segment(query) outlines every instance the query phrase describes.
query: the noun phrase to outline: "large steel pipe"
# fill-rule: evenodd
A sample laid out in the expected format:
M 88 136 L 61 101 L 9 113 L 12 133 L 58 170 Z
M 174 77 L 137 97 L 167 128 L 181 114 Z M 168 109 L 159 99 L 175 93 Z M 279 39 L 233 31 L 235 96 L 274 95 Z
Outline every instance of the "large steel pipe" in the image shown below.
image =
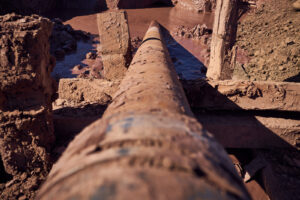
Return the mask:
M 197 121 L 193 116 L 163 41 L 158 23 L 152 23 L 121 84 L 119 90 L 115 95 L 112 103 L 108 108 L 102 119 L 89 126 L 74 139 L 58 162 L 54 166 L 46 182 L 39 192 L 37 199 L 151 199 L 159 200 L 170 199 L 174 200 L 193 199 L 249 199 L 249 196 L 238 176 L 232 164 L 224 150 L 214 139 Z

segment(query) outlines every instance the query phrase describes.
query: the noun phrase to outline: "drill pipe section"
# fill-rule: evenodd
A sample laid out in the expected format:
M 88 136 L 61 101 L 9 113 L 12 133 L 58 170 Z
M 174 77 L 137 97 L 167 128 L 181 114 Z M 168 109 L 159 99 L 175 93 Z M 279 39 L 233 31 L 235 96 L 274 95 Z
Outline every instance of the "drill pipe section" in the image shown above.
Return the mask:
M 191 199 L 207 200 L 212 199 L 245 200 L 250 198 L 233 165 L 223 148 L 215 140 L 196 120 L 191 111 L 162 38 L 158 24 L 153 22 L 146 34 L 142 44 L 135 56 L 110 105 L 102 118 L 83 130 L 70 144 L 62 156 L 52 169 L 47 180 L 42 187 L 38 194 L 37 199 L 47 200 L 58 199 L 62 200 L 71 199 L 113 199 L 122 200 L 126 199 L 161 200 L 170 199 L 174 200 Z

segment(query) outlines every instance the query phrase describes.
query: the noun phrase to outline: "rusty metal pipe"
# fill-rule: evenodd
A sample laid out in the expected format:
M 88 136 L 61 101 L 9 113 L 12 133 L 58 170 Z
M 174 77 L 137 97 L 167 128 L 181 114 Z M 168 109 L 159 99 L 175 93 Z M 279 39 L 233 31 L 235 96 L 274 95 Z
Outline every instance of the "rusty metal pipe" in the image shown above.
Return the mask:
M 158 23 L 152 22 L 144 38 L 143 43 L 137 52 L 120 86 L 119 90 L 114 96 L 113 101 L 102 118 L 81 132 L 71 143 L 60 159 L 54 166 L 47 180 L 39 192 L 37 199 L 160 199 L 249 199 L 249 196 L 224 150 L 207 131 L 206 132 L 193 116 L 163 41 Z

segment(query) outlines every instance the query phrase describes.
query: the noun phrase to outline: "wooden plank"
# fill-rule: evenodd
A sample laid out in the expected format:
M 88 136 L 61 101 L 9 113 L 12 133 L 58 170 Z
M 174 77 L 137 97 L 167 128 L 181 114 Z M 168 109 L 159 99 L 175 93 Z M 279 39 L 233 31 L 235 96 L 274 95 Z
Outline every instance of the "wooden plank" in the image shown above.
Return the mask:
M 270 117 L 256 116 L 258 115 L 244 113 L 236 114 L 228 112 L 224 113 L 204 113 L 194 110 L 194 114 L 198 120 L 203 126 L 206 129 L 215 136 L 216 140 L 226 148 L 239 148 L 262 149 L 287 148 L 300 148 L 300 117 L 293 119 L 289 119 L 282 117 Z
M 201 113 L 194 110 L 195 116 L 205 129 L 212 133 L 218 142 L 226 148 L 236 148 L 259 149 L 295 148 L 299 149 L 300 145 L 300 119 L 290 119 L 271 117 L 266 117 L 244 114 L 240 115 L 211 113 Z M 62 108 L 54 110 L 54 123 L 56 134 L 60 137 L 77 134 L 90 124 L 103 116 L 101 114 L 93 115 L 89 108 L 78 108 Z
M 213 28 L 213 32 L 211 46 L 210 63 L 207 72 L 207 77 L 215 80 L 222 79 L 231 79 L 232 70 L 230 69 L 230 65 L 231 59 L 229 54 L 232 47 L 234 43 L 236 37 L 237 23 L 238 11 L 237 4 L 237 0 L 217 0 L 215 15 Z
M 210 110 L 266 110 L 289 111 L 293 111 L 300 112 L 300 83 L 278 82 L 265 82 L 261 81 L 254 82 L 248 81 L 226 80 L 224 81 L 202 80 L 196 81 L 184 81 L 183 84 L 185 90 L 191 106 L 195 108 L 202 108 Z

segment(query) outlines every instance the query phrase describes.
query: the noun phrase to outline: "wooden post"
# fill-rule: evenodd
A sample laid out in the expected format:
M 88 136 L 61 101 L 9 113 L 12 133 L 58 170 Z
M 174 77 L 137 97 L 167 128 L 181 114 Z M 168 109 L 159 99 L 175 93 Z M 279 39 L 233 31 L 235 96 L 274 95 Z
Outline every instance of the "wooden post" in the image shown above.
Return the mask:
M 211 110 L 263 110 L 300 112 L 300 83 L 276 82 L 252 81 L 245 81 L 225 80 L 221 81 L 211 80 L 208 81 L 204 80 L 198 80 L 196 81 L 185 81 L 183 85 L 192 108 L 197 108 Z
M 207 72 L 207 77 L 215 80 L 222 79 L 231 79 L 232 73 L 232 69 L 230 69 L 230 65 L 231 59 L 230 52 L 233 45 L 235 41 L 236 35 L 237 26 L 238 10 L 237 4 L 239 0 L 217 0 L 214 23 L 213 28 L 213 32 L 211 45 L 211 49 L 210 62 Z
M 101 55 L 103 63 L 103 71 L 102 73 L 103 77 L 109 80 L 120 80 L 123 78 L 126 71 L 131 61 L 131 47 L 129 30 L 127 18 L 127 15 L 125 11 L 114 11 L 102 13 L 97 15 L 97 21 L 100 38 L 101 46 Z

